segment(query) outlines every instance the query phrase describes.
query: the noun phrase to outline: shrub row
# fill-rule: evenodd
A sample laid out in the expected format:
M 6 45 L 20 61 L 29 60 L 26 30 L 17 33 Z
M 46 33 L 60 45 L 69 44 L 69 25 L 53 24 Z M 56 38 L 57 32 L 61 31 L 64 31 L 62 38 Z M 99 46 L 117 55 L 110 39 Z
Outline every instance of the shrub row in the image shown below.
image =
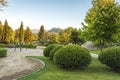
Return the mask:
M 0 44 L 0 46 L 1 48 L 8 47 L 8 44 Z
M 53 60 L 53 57 L 56 52 L 61 48 L 64 46 L 62 45 L 57 45 L 56 47 L 51 50 L 50 55 L 50 59 Z
M 48 46 L 44 51 L 44 56 L 49 57 L 50 57 L 51 60 L 53 60 L 55 64 L 62 68 L 69 69 L 74 69 L 83 68 L 87 67 L 90 63 L 91 61 L 91 57 L 87 49 L 81 47 L 77 45 L 73 45 L 73 44 L 65 46 L 53 44 L 53 45 Z
M 27 45 L 22 45 L 23 48 L 36 48 L 38 46 L 31 44 L 25 44 Z
M 57 46 L 57 44 L 54 44 L 50 45 L 46 48 L 45 49 L 43 53 L 44 53 L 44 56 L 49 57 L 50 57 L 50 53 L 52 50 L 53 49 Z
M 53 45 L 48 46 L 44 51 L 44 56 L 49 57 L 50 57 L 50 59 L 54 61 L 55 64 L 62 68 L 69 69 L 76 69 L 83 68 L 87 67 L 90 63 L 91 61 L 91 57 L 88 50 L 85 48 L 83 48 L 77 45 L 73 45 L 73 44 L 65 46 L 53 44 Z M 106 65 L 110 67 L 114 70 L 120 72 L 120 47 L 112 47 L 104 49 L 102 53 L 100 55 L 99 53 L 98 59 L 101 63 Z
M 0 48 L 0 59 L 2 57 L 6 57 L 7 55 L 7 49 L 3 48 Z

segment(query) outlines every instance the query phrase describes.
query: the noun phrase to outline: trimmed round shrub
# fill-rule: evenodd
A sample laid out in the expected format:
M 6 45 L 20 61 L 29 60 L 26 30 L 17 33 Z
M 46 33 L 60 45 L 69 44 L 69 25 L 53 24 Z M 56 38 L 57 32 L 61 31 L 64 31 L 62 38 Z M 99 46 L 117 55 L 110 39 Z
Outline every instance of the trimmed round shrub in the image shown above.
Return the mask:
M 63 47 L 63 45 L 59 45 L 55 47 L 50 53 L 50 59 L 53 60 L 53 57 L 56 51 L 57 51 Z
M 57 44 L 54 44 L 50 45 L 44 49 L 43 53 L 45 57 L 49 57 L 50 56 L 50 52 L 53 51 L 51 50 L 57 46 Z
M 53 57 L 54 61 L 54 63 L 58 65 L 60 67 L 66 69 L 79 69 L 87 67 L 90 63 L 91 61 L 91 57 L 89 53 L 86 49 L 83 48 L 78 45 L 71 44 L 66 46 L 65 46 L 60 49 L 55 53 Z
M 112 68 L 112 69 L 120 72 L 120 47 L 112 47 L 104 49 L 102 53 L 98 55 L 100 56 L 98 58 L 101 63 L 106 65 Z
M 0 58 L 8 56 L 7 55 L 7 49 L 1 48 L 0 49 Z

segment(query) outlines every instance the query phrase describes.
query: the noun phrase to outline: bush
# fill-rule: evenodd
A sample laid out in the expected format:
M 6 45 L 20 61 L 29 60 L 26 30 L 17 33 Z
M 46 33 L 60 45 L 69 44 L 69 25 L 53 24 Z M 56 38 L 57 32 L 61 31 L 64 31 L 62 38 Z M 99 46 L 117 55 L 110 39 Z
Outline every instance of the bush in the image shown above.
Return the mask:
M 70 44 L 72 45 L 68 45 L 63 47 L 56 52 L 53 58 L 55 64 L 56 64 L 62 68 L 69 69 L 75 69 L 84 68 L 88 66 L 88 63 L 89 65 L 91 61 L 91 57 L 88 51 L 85 49 L 77 45 L 76 45 Z
M 44 49 L 43 53 L 45 57 L 49 57 L 50 56 L 50 52 L 53 51 L 51 50 L 57 46 L 57 44 L 54 44 L 50 45 Z
M 0 59 L 2 57 L 6 57 L 7 53 L 7 49 L 1 48 L 0 49 Z
M 115 70 L 120 72 L 120 47 L 112 47 L 104 49 L 102 53 L 98 55 L 100 56 L 98 58 L 99 60 L 102 64 L 105 64 L 110 67 L 114 70 Z
M 57 51 L 63 47 L 63 45 L 59 45 L 55 47 L 55 49 L 54 47 L 50 53 L 50 59 L 53 60 L 53 57 L 56 51 Z

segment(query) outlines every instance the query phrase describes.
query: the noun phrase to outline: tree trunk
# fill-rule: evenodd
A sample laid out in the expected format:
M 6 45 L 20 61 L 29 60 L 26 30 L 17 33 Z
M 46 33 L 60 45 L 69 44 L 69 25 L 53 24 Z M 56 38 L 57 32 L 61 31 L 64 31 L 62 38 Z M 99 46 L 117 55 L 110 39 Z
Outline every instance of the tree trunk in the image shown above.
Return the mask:
M 99 48 L 100 50 L 100 54 L 101 54 L 103 49 L 103 45 L 101 41 L 100 42 Z

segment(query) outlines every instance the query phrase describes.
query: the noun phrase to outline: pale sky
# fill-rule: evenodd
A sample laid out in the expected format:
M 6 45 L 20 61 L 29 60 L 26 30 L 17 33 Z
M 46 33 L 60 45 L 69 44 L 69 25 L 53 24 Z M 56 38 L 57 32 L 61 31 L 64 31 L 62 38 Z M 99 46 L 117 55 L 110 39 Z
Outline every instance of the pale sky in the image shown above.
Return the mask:
M 54 27 L 58 27 L 63 28 L 63 29 L 68 27 L 71 26 L 75 28 L 81 28 L 81 22 L 83 22 L 86 14 L 87 12 L 91 7 L 91 0 L 7 0 L 8 2 L 8 7 L 4 7 L 3 10 L 5 11 L 1 11 L 0 14 L 0 20 L 1 20 L 3 24 L 6 18 L 8 20 L 8 24 L 14 29 L 16 29 L 20 26 L 20 22 L 23 21 L 24 27 L 25 29 L 27 25 L 28 26 L 32 29 L 39 29 L 41 25 L 44 25 L 45 29 L 49 30 L 50 29 Z M 120 0 L 115 0 L 118 2 L 120 2 Z

